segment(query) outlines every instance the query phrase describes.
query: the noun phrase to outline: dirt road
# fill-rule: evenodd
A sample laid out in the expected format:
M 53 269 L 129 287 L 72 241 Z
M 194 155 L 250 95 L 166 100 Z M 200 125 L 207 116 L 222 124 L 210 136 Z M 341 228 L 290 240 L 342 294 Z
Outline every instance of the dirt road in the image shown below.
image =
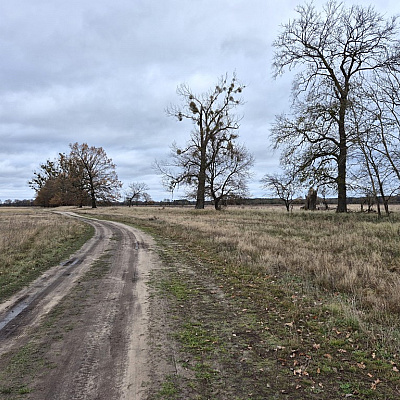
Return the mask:
M 156 267 L 158 261 L 151 249 L 153 243 L 150 237 L 135 229 L 119 223 L 89 219 L 84 219 L 95 227 L 95 236 L 65 263 L 50 270 L 31 285 L 0 306 L 0 370 L 10 370 L 8 365 L 22 349 L 30 349 L 32 361 L 23 365 L 23 376 L 18 377 L 18 372 L 13 372 L 21 387 L 27 387 L 25 398 L 36 400 L 107 399 L 145 399 L 145 383 L 148 379 L 150 367 L 147 340 L 149 309 L 146 280 L 151 269 Z M 83 218 L 72 213 L 63 213 L 73 218 Z

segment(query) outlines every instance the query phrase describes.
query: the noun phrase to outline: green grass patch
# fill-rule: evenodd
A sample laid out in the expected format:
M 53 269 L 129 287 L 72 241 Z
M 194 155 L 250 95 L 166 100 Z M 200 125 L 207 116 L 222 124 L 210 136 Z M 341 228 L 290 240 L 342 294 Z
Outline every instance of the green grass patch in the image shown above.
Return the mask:
M 202 354 L 213 351 L 214 344 L 218 343 L 218 339 L 210 334 L 207 330 L 202 327 L 201 323 L 197 322 L 188 322 L 183 324 L 182 328 L 176 335 L 179 340 L 182 344 L 185 350 L 190 352 L 194 354 Z
M 179 391 L 175 382 L 173 381 L 174 377 L 172 377 L 168 376 L 164 382 L 163 382 L 159 391 L 156 395 L 157 400 L 158 399 L 167 400 L 174 400 L 179 399 L 178 394 L 179 396 Z

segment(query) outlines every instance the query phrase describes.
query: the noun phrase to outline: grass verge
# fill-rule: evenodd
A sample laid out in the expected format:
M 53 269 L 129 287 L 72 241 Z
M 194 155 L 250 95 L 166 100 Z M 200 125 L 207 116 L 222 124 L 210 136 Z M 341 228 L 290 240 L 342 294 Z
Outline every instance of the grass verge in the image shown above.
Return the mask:
M 27 209 L 1 208 L 0 215 L 0 302 L 15 293 L 38 277 L 47 269 L 57 264 L 80 248 L 94 234 L 94 230 L 90 225 L 46 211 L 37 209 Z

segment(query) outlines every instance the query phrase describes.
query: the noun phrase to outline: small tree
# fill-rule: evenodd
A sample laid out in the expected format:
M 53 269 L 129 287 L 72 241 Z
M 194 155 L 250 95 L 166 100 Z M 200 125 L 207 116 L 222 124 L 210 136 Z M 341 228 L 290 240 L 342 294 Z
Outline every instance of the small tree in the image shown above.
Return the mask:
M 148 204 L 153 202 L 153 200 L 151 196 L 151 195 L 146 192 L 145 193 L 144 192 L 142 196 L 143 198 L 143 202 L 144 200 L 145 204 Z
M 248 194 L 247 181 L 250 176 L 250 169 L 254 163 L 254 158 L 248 151 L 245 146 L 236 146 L 223 151 L 215 147 L 219 145 L 214 143 L 211 149 L 210 161 L 207 171 L 206 190 L 206 194 L 213 199 L 215 209 L 220 210 L 222 201 L 230 197 L 244 197 Z M 231 142 L 230 146 L 234 146 Z
M 275 195 L 284 202 L 287 212 L 289 212 L 292 208 L 293 198 L 295 194 L 298 189 L 298 184 L 296 180 L 292 174 L 266 174 L 261 180 L 263 187 Z
M 148 195 L 146 192 L 149 188 L 147 184 L 142 182 L 133 182 L 129 184 L 128 189 L 126 193 L 126 199 L 128 203 L 128 206 L 131 207 L 133 202 L 134 201 L 138 202 L 142 197 L 147 203 Z

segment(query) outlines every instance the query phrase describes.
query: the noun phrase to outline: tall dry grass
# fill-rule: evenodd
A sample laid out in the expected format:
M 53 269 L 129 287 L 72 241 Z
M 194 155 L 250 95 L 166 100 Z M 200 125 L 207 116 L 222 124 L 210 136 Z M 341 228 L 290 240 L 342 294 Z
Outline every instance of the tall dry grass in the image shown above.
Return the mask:
M 392 214 L 391 219 L 379 219 L 374 215 L 355 213 L 340 215 L 333 212 L 308 212 L 298 211 L 288 215 L 277 208 L 229 208 L 221 213 L 210 209 L 200 211 L 189 208 L 157 208 L 133 207 L 131 208 L 106 208 L 94 211 L 85 211 L 107 214 L 111 217 L 145 226 L 150 226 L 165 234 L 205 250 L 211 248 L 222 268 L 225 260 L 238 268 L 245 268 L 256 274 L 277 275 L 287 273 L 306 279 L 319 287 L 334 293 L 344 293 L 351 296 L 361 307 L 369 310 L 373 316 L 388 312 L 400 313 L 400 214 Z
M 88 238 L 90 228 L 79 222 L 44 210 L 32 208 L 9 208 L 1 207 L 0 212 L 0 300 L 11 294 L 41 274 L 44 270 L 60 260 L 73 250 Z

